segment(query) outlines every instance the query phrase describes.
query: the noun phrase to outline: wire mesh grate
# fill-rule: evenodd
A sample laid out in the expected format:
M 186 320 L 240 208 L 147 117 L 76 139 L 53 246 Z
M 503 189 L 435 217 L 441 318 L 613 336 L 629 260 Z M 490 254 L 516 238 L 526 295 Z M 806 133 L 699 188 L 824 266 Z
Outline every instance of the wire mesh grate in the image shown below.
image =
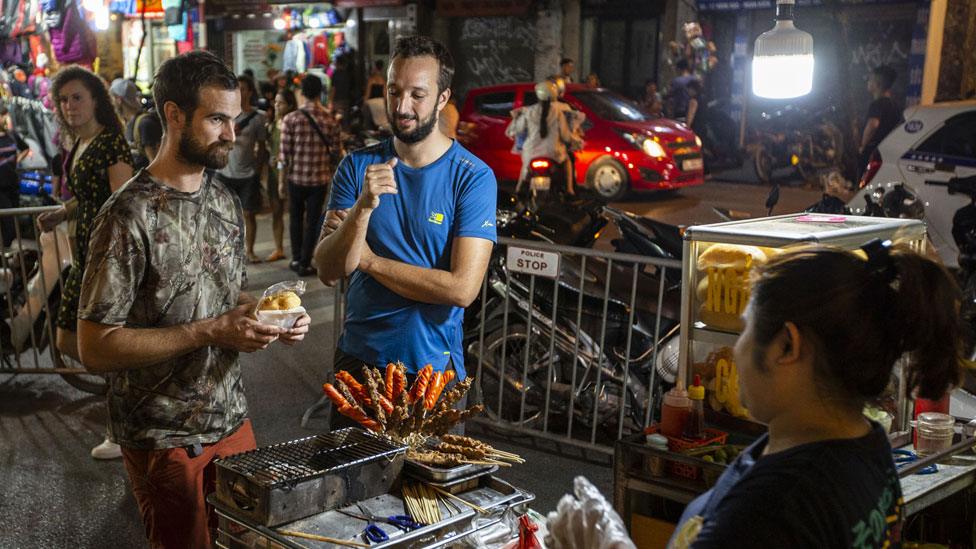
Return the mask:
M 243 475 L 259 485 L 271 487 L 281 483 L 291 483 L 309 479 L 368 461 L 391 456 L 404 451 L 406 447 L 359 429 L 349 428 L 326 434 L 321 434 L 253 450 L 218 460 L 217 464 L 230 471 Z

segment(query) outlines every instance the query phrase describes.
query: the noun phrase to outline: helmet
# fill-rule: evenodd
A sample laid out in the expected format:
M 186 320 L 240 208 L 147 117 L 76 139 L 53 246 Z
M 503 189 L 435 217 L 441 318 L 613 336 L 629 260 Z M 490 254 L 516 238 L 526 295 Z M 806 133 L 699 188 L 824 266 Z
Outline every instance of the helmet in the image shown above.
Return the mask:
M 535 93 L 539 101 L 549 101 L 557 99 L 558 90 L 556 84 L 550 81 L 543 81 L 536 84 L 535 89 Z
M 566 88 L 566 81 L 564 78 L 556 76 L 553 80 L 556 86 L 557 90 L 557 95 L 556 97 L 560 98 L 564 96 Z

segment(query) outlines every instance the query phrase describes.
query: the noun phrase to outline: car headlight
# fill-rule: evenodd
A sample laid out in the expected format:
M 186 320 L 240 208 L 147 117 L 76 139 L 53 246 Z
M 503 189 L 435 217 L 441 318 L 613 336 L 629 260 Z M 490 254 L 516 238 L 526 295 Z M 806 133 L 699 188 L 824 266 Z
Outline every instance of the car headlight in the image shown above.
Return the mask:
M 666 154 L 662 146 L 657 142 L 649 138 L 644 138 L 642 145 L 642 150 L 649 156 L 656 158 L 661 158 L 667 155 Z
M 649 156 L 653 158 L 662 158 L 666 156 L 665 150 L 657 141 L 642 134 L 638 133 L 620 132 L 621 135 L 629 142 Z
M 699 136 L 696 135 L 695 138 L 695 142 L 698 147 L 701 147 L 702 145 L 702 141 Z

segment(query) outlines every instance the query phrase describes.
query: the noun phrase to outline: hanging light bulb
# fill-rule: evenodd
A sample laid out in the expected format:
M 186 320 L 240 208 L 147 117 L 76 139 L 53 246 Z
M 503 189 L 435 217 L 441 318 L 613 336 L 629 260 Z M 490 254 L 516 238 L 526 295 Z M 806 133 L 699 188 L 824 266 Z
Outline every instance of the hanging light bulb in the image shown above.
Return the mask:
M 284 30 L 286 27 L 286 23 L 284 19 L 280 17 L 276 18 L 273 22 L 273 27 L 277 30 Z
M 812 88 L 814 61 L 812 36 L 808 33 L 796 28 L 793 22 L 793 9 L 795 0 L 777 0 L 776 8 L 775 25 L 772 29 L 762 34 L 756 39 L 752 67 L 752 77 L 753 91 L 757 96 L 778 99 L 793 98 L 808 94 Z

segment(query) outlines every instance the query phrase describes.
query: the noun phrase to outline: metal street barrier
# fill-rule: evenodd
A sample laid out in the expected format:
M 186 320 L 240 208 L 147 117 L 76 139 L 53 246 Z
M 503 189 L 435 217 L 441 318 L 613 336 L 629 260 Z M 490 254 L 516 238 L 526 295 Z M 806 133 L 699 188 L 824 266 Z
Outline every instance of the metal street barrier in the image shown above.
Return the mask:
M 8 209 L 0 209 L 0 241 L 3 245 L 0 257 L 0 373 L 23 374 L 58 374 L 80 389 L 91 392 L 103 392 L 105 385 L 101 377 L 88 375 L 81 365 L 63 356 L 55 349 L 56 333 L 55 321 L 60 307 L 62 285 L 72 261 L 72 249 L 66 223 L 62 223 L 52 231 L 41 232 L 36 222 L 40 215 L 57 210 L 59 206 L 44 206 Z
M 664 344 L 676 350 L 680 305 L 681 261 L 557 245 L 545 242 L 499 238 L 478 298 L 465 312 L 464 341 L 466 372 L 477 380 L 470 401 L 484 403 L 486 414 L 474 421 L 490 427 L 612 455 L 614 440 L 649 425 L 658 395 L 655 365 L 665 358 L 658 353 Z M 336 288 L 336 334 L 341 334 L 344 302 L 343 290 Z

